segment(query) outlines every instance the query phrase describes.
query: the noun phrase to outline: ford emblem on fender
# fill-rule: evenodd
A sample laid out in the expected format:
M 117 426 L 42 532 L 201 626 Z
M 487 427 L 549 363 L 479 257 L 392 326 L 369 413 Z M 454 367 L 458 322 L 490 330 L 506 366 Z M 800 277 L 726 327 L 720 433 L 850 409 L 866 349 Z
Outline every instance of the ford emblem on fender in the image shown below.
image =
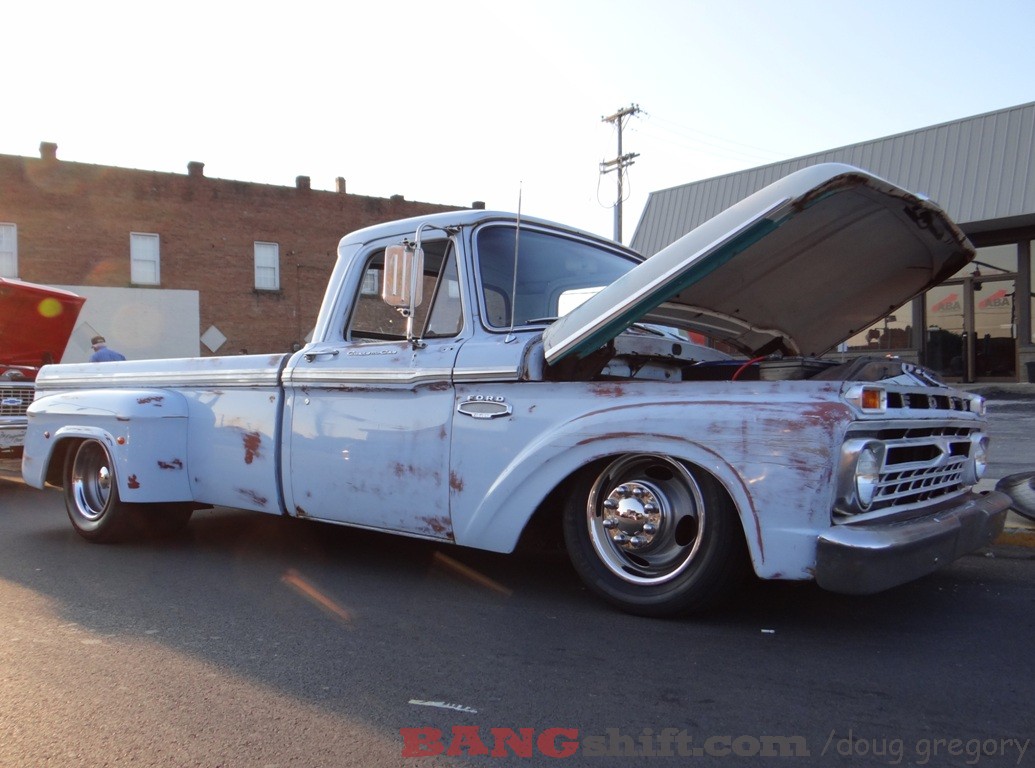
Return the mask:
M 502 396 L 480 395 L 469 395 L 457 405 L 458 412 L 478 419 L 491 419 L 511 415 L 512 407 Z

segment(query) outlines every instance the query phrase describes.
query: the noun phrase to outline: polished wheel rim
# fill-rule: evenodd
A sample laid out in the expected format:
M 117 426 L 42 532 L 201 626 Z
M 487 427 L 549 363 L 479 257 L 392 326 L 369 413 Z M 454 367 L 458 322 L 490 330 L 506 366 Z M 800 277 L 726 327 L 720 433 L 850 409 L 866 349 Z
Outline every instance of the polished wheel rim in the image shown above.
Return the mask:
M 607 569 L 627 582 L 642 585 L 660 584 L 671 580 L 686 570 L 698 554 L 706 526 L 706 518 L 700 488 L 689 471 L 682 464 L 664 457 L 649 455 L 637 455 L 620 459 L 609 466 L 597 479 L 587 500 L 587 523 L 589 536 L 594 552 Z
M 76 454 L 72 472 L 72 493 L 77 513 L 90 522 L 98 520 L 104 512 L 111 492 L 112 477 L 107 452 L 97 442 L 87 442 L 80 447 Z

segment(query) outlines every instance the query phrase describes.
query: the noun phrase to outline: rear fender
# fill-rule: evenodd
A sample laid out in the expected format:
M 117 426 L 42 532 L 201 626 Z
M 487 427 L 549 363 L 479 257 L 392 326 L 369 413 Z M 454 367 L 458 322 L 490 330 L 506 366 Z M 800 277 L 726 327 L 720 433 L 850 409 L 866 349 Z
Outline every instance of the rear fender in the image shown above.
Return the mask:
M 22 465 L 23 479 L 31 486 L 42 488 L 48 480 L 60 482 L 64 458 L 75 443 L 93 438 L 104 444 L 112 456 L 120 496 L 124 501 L 138 503 L 191 501 L 192 497 L 187 466 L 187 402 L 179 393 L 169 390 L 128 390 L 116 389 L 60 393 L 39 398 L 28 409 L 29 422 Z

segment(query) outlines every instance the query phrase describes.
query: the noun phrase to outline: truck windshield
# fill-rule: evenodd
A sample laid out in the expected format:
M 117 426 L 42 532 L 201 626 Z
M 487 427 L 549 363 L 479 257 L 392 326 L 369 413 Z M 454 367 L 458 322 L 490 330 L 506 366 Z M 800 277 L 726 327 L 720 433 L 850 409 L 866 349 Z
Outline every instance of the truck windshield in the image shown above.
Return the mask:
M 511 307 L 515 305 L 514 322 L 517 326 L 546 322 L 563 315 L 600 289 L 635 267 L 637 262 L 627 255 L 584 241 L 554 233 L 522 228 L 517 244 L 519 248 L 515 257 L 516 227 L 510 226 L 488 226 L 478 232 L 476 242 L 480 288 L 486 321 L 490 327 L 504 329 L 511 325 Z M 516 300 L 514 274 L 515 258 L 517 262 Z

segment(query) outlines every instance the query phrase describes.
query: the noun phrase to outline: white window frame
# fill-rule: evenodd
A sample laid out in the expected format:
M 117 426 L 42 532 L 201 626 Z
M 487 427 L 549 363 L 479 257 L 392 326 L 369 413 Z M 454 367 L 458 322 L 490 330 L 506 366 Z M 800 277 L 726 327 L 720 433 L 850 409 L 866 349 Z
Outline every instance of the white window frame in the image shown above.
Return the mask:
M 280 291 L 279 244 L 271 242 L 254 241 L 254 285 L 256 291 Z
M 148 233 L 130 232 L 131 285 L 160 285 L 160 239 L 158 234 Z
M 18 248 L 17 225 L 12 223 L 0 223 L 0 277 L 9 278 L 18 278 Z

